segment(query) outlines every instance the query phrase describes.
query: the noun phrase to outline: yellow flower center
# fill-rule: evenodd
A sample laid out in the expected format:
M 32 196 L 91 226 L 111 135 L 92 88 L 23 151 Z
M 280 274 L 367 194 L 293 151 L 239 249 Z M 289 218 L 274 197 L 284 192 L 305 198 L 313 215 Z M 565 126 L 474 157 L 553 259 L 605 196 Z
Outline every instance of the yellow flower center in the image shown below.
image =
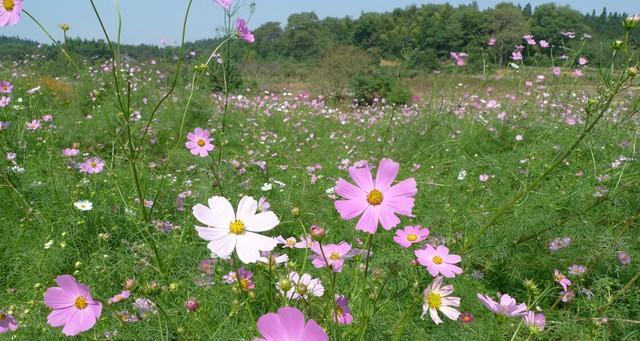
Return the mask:
M 430 293 L 429 293 L 427 297 L 426 302 L 429 307 L 434 309 L 438 309 L 441 307 L 442 303 L 442 296 L 439 294 L 432 292 Z
M 406 238 L 408 239 L 406 240 L 413 242 L 417 240 L 418 238 L 416 234 L 408 234 Z
M 95 168 L 97 165 L 97 163 L 92 161 L 91 163 L 90 161 L 90 164 L 91 168 Z
M 8 91 L 8 86 L 4 85 L 3 85 L 1 89 L 4 91 Z
M 84 296 L 79 296 L 75 299 L 74 306 L 77 308 L 82 310 L 86 308 L 88 306 L 88 302 Z
M 304 284 L 298 284 L 296 287 L 296 289 L 297 293 L 301 295 L 305 295 L 308 291 L 308 287 Z
M 231 233 L 238 235 L 242 234 L 244 232 L 245 228 L 245 226 L 243 222 L 239 220 L 235 220 L 233 221 L 232 221 L 229 228 Z
M 13 0 L 3 0 L 3 7 L 8 11 L 10 11 L 14 9 L 15 5 L 15 1 Z
M 3 313 L 0 313 L 0 321 L 2 321 L 6 319 L 7 317 L 7 315 Z
M 334 252 L 331 253 L 329 258 L 332 260 L 338 260 L 340 259 L 340 255 L 339 253 L 334 251 Z
M 240 279 L 240 285 L 244 290 L 248 289 L 250 285 L 250 281 L 247 279 Z
M 557 274 L 554 276 L 556 281 L 560 281 L 564 279 L 564 275 L 561 274 Z
M 384 198 L 382 192 L 376 189 L 373 189 L 367 196 L 367 200 L 369 204 L 374 205 L 380 205 Z
M 204 139 L 199 139 L 198 138 L 197 145 L 201 147 L 205 146 L 206 143 Z
M 443 259 L 439 256 L 434 256 L 432 260 L 434 264 L 439 265 L 443 263 Z
M 341 317 L 344 315 L 344 311 L 343 310 L 340 306 L 336 306 L 335 308 L 335 312 L 336 316 Z

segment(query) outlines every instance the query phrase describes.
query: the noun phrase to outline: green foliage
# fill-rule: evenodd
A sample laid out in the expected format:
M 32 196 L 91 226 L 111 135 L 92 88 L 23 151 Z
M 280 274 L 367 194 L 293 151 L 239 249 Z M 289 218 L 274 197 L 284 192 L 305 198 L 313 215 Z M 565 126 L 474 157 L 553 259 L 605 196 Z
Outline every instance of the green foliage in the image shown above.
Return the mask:
M 408 104 L 411 100 L 411 95 L 410 91 L 406 85 L 400 81 L 395 79 L 386 72 L 377 70 L 373 72 L 359 74 L 352 79 L 350 83 L 350 88 L 355 99 L 362 104 L 373 104 L 376 99 L 384 99 L 393 104 Z

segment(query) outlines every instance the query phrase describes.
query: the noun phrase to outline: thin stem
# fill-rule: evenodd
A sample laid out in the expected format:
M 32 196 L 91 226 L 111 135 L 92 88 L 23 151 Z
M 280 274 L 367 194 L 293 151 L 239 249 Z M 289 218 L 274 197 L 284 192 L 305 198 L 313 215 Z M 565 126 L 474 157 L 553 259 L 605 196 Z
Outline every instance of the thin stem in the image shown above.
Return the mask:
M 33 16 L 27 11 L 23 9 L 22 12 L 24 13 L 36 23 L 37 25 L 53 43 L 56 47 L 58 47 L 65 56 L 73 66 L 80 75 L 81 71 L 77 64 L 76 64 L 65 49 L 55 40 L 44 26 Z
M 367 243 L 367 250 L 365 262 L 365 268 L 363 277 L 363 281 L 362 285 L 363 287 L 360 306 L 360 317 L 362 321 L 360 328 L 359 337 L 360 340 L 363 340 L 367 325 L 366 303 L 367 295 L 367 280 L 369 267 L 369 263 L 371 256 L 371 251 L 373 244 L 373 238 L 374 234 L 370 234 Z

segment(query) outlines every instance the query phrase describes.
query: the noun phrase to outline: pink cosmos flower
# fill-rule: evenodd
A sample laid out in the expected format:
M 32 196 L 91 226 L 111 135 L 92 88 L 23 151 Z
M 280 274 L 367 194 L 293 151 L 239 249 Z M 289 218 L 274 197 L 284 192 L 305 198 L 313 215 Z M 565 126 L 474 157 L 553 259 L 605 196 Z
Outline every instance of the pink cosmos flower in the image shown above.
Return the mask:
M 335 207 L 345 221 L 362 215 L 356 225 L 356 229 L 375 234 L 379 222 L 385 230 L 389 230 L 399 224 L 400 220 L 395 214 L 411 216 L 414 203 L 414 196 L 417 191 L 415 178 L 406 179 L 395 185 L 391 186 L 399 171 L 399 164 L 389 159 L 382 159 L 378 167 L 375 182 L 372 178 L 368 163 L 361 167 L 353 166 L 348 169 L 350 175 L 356 184 L 355 186 L 341 178 L 336 183 L 335 192 L 346 200 L 336 200 Z
M 17 24 L 21 18 L 21 13 L 23 5 L 23 0 L 3 0 L 0 4 L 0 27 L 4 27 Z
M 555 269 L 554 272 L 554 280 L 562 286 L 564 292 L 566 292 L 569 286 L 571 286 L 571 281 L 560 272 L 559 270 Z
M 575 69 L 573 73 L 575 77 L 582 77 L 583 75 L 583 74 L 582 70 L 578 69 Z
M 353 318 L 352 312 L 348 305 L 349 300 L 345 295 L 340 295 L 336 297 L 335 307 L 333 314 L 333 318 L 334 322 L 343 325 L 348 325 L 352 324 Z
M 215 0 L 216 3 L 222 7 L 227 10 L 230 10 L 232 5 L 233 0 Z
M 397 230 L 395 235 L 393 239 L 396 243 L 405 248 L 409 248 L 413 244 L 419 243 L 424 240 L 428 237 L 430 232 L 428 228 L 423 228 L 419 226 L 407 226 L 401 230 Z
M 586 58 L 582 56 L 580 56 L 578 61 L 579 65 L 583 66 L 587 64 L 588 62 L 587 58 Z
M 631 263 L 631 258 L 626 252 L 622 251 L 617 253 L 617 257 L 619 261 L 622 265 L 627 265 Z
M 532 311 L 528 311 L 523 317 L 524 323 L 529 329 L 532 333 L 536 333 L 544 331 L 546 324 L 546 319 L 544 314 L 540 313 L 535 313 Z
M 479 180 L 482 182 L 485 182 L 489 180 L 490 176 L 487 174 L 482 174 L 479 176 Z
M 97 157 L 94 157 L 87 159 L 83 162 L 80 164 L 79 168 L 81 173 L 90 174 L 97 174 L 102 172 L 104 168 L 104 161 Z
M 0 108 L 2 108 L 8 106 L 12 98 L 4 96 L 0 96 Z
M 560 76 L 561 72 L 561 68 L 559 67 L 553 67 L 552 70 L 553 75 L 556 76 Z
M 190 151 L 194 155 L 202 157 L 207 157 L 209 153 L 214 149 L 214 146 L 211 144 L 212 138 L 210 138 L 210 132 L 201 128 L 197 128 L 192 132 L 188 133 L 187 138 L 188 141 L 184 144 Z
M 95 325 L 97 319 L 101 317 L 102 306 L 100 302 L 93 300 L 90 294 L 89 289 L 86 285 L 77 282 L 73 276 L 67 275 L 62 275 L 55 278 L 59 287 L 53 287 L 48 289 L 45 294 L 44 299 L 45 304 L 53 310 L 48 316 L 48 324 L 54 327 L 64 326 L 62 330 L 63 335 L 74 336 L 90 329 Z
M 438 276 L 434 280 L 425 290 L 424 293 L 422 319 L 428 313 L 435 324 L 441 324 L 443 322 L 438 313 L 438 311 L 442 312 L 446 317 L 454 321 L 458 319 L 461 313 L 453 307 L 460 307 L 460 297 L 446 297 L 453 293 L 454 287 L 451 285 L 442 286 L 442 277 Z
M 289 341 L 293 340 L 316 341 L 328 341 L 329 339 L 325 331 L 313 320 L 308 320 L 305 324 L 305 316 L 301 311 L 293 307 L 282 307 L 275 313 L 267 313 L 259 318 L 257 324 L 257 328 L 263 338 L 254 339 L 254 341 Z
M 540 47 L 543 48 L 549 48 L 550 44 L 545 40 L 540 40 L 539 43 Z
M 17 330 L 18 326 L 18 324 L 13 316 L 6 313 L 2 311 L 0 311 L 0 334 L 3 334 L 8 332 Z
M 488 296 L 478 293 L 477 296 L 480 301 L 490 310 L 498 315 L 502 315 L 508 317 L 522 316 L 522 315 L 526 314 L 527 307 L 524 303 L 517 305 L 516 300 L 507 294 L 503 294 L 500 299 L 500 302 L 498 303 Z
M 461 262 L 461 257 L 458 255 L 449 254 L 449 250 L 446 246 L 441 245 L 435 248 L 431 245 L 427 244 L 425 248 L 414 252 L 419 263 L 427 268 L 430 274 L 435 277 L 441 274 L 445 277 L 452 278 L 464 271 L 462 269 L 454 264 Z
M 31 122 L 27 122 L 26 125 L 26 129 L 29 130 L 33 131 L 37 130 L 41 128 L 41 125 L 40 120 L 32 120 Z
M 79 152 L 79 150 L 75 148 L 71 147 L 73 148 L 65 148 L 63 151 L 63 155 L 66 157 L 71 157 L 76 156 Z
M 0 93 L 9 94 L 12 92 L 13 87 L 11 83 L 7 81 L 1 81 L 0 84 Z
M 246 25 L 246 23 L 244 19 L 238 19 L 236 23 L 236 27 L 237 33 L 240 38 L 248 43 L 253 43 L 255 42 L 255 38 L 253 34 Z
M 326 267 L 328 262 L 328 264 L 334 272 L 341 272 L 343 265 L 345 259 L 349 257 L 348 255 L 352 248 L 351 244 L 347 243 L 343 241 L 338 244 L 331 244 L 323 245 L 321 250 L 320 243 L 315 243 L 311 246 L 311 250 L 315 253 L 311 256 L 313 267 L 320 268 Z
M 495 46 L 497 39 L 494 37 L 490 37 L 492 38 L 489 38 L 488 42 L 488 46 Z

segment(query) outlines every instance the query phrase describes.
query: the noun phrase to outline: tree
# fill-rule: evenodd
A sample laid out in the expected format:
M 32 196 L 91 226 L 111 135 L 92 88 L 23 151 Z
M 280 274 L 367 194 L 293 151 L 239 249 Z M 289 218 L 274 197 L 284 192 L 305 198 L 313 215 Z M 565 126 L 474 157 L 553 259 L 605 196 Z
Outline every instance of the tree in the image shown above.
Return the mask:
M 263 58 L 272 58 L 282 54 L 282 47 L 281 49 L 283 32 L 279 22 L 267 22 L 256 29 L 254 32 L 256 39 L 254 46 L 256 53 Z

